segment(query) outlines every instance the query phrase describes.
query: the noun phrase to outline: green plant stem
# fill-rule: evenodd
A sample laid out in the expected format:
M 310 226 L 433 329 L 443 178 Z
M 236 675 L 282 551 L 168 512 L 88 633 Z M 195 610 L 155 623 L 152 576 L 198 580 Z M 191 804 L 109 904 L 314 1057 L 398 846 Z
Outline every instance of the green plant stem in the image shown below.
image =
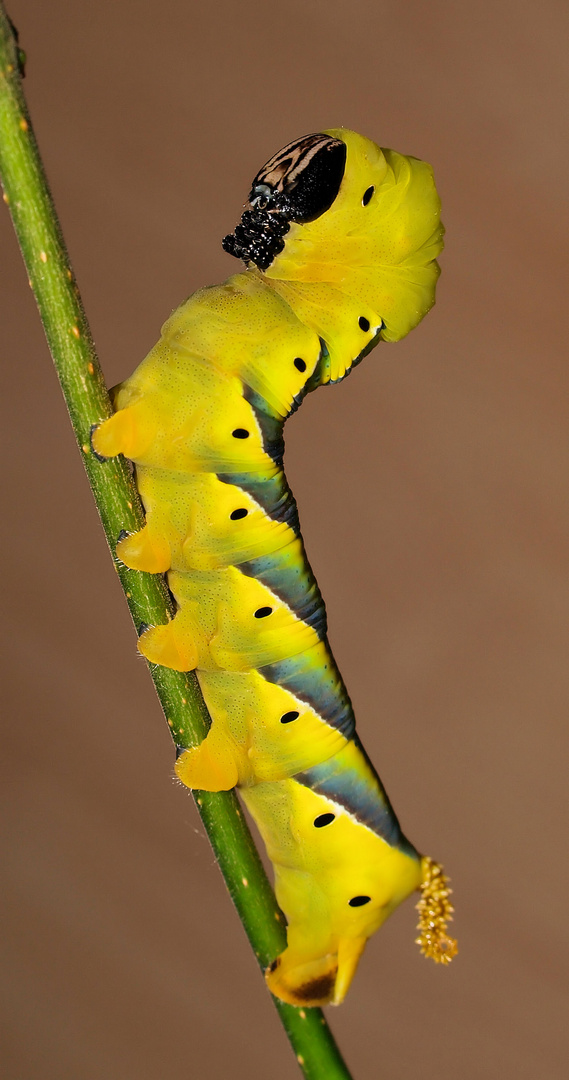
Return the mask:
M 163 577 L 128 570 L 113 555 L 120 530 L 137 531 L 143 524 L 143 511 L 128 465 L 122 457 L 101 463 L 90 449 L 90 429 L 111 415 L 112 409 L 41 162 L 21 86 L 18 49 L 10 23 L 0 0 L 0 168 L 5 200 L 9 208 L 83 460 L 113 558 L 135 625 L 166 623 L 174 614 Z M 285 924 L 234 793 L 194 792 L 196 802 L 229 891 L 262 969 L 286 946 Z M 350 1076 L 320 1009 L 298 1009 L 273 999 L 301 1068 L 307 1080 L 350 1080 Z M 152 665 L 151 672 L 175 744 L 186 747 L 198 744 L 207 732 L 209 717 L 195 676 Z

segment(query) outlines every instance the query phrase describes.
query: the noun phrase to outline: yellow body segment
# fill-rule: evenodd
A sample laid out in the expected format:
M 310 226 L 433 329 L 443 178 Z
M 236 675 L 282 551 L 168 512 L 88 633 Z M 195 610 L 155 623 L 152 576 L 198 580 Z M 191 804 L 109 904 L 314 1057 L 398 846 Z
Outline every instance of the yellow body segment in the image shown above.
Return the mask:
M 169 572 L 169 585 L 180 609 L 171 623 L 164 629 L 170 637 L 182 639 L 185 635 L 197 650 L 196 666 L 204 670 L 246 671 L 285 659 L 308 650 L 319 642 L 316 632 L 299 618 L 260 582 L 241 573 L 238 568 L 230 566 L 220 571 Z M 139 640 L 140 651 L 152 662 L 161 662 L 149 653 L 148 644 L 155 632 L 149 629 Z M 184 666 L 177 670 L 190 670 Z
M 221 372 L 241 378 L 283 419 L 289 415 L 295 396 L 302 391 L 306 381 L 313 373 L 319 360 L 321 348 L 317 334 L 303 323 L 288 304 L 279 296 L 268 282 L 254 268 L 230 278 L 224 284 L 199 290 L 171 316 L 162 329 L 162 338 L 173 355 L 189 353 L 200 356 L 215 357 L 211 360 Z M 296 358 L 302 358 L 307 367 L 301 372 L 291 361 Z
M 310 389 L 341 379 L 379 340 L 396 341 L 416 325 L 433 304 L 443 232 L 430 166 L 380 147 L 353 132 L 337 129 L 298 141 L 271 160 L 253 184 L 250 207 L 231 241 L 249 244 L 252 255 L 245 271 L 191 296 L 164 324 L 160 341 L 114 395 L 115 415 L 92 433 L 93 448 L 102 458 L 122 453 L 133 460 L 147 523 L 139 533 L 119 539 L 116 555 L 130 568 L 165 574 L 178 609 L 171 623 L 144 630 L 138 649 L 150 662 L 183 671 L 195 668 L 213 724 L 201 745 L 180 754 L 175 773 L 189 787 L 217 791 L 239 786 L 274 863 L 277 898 L 287 918 L 287 948 L 266 973 L 271 992 L 292 1004 L 313 1005 L 343 1001 L 366 940 L 409 893 L 429 878 L 424 919 L 436 912 L 436 933 L 423 931 L 424 950 L 435 956 L 447 912 L 436 876 L 404 837 L 379 780 L 355 736 L 351 704 L 327 643 L 324 605 L 305 555 L 295 505 L 282 470 L 282 424 Z M 345 157 L 342 175 L 320 169 L 318 153 Z M 324 199 L 321 213 L 309 200 Z M 307 169 L 308 183 L 294 188 Z
M 237 783 L 242 786 L 261 781 L 275 781 L 293 775 L 335 755 L 346 745 L 346 738 L 322 719 L 314 709 L 282 687 L 269 682 L 258 672 L 238 673 L 233 671 L 207 672 L 201 670 L 198 676 L 208 710 L 215 719 L 206 740 L 197 749 L 188 751 L 179 758 L 176 768 L 179 778 L 190 787 L 208 787 L 202 783 L 188 783 L 190 762 L 193 771 L 197 769 L 198 755 L 207 743 L 218 745 L 220 739 L 231 747 L 239 776 Z M 299 716 L 292 722 L 282 723 L 282 718 L 294 712 Z
M 369 828 L 365 827 L 340 805 L 292 779 L 275 784 L 260 784 L 242 789 L 244 801 L 258 824 L 275 870 L 275 888 L 278 902 L 287 919 L 287 948 L 267 977 L 269 987 L 276 995 L 294 1005 L 339 1004 L 343 1000 L 366 942 L 404 898 L 420 886 L 422 878 L 421 866 L 415 854 L 393 847 Z M 361 768 L 357 748 L 351 742 L 338 756 L 338 767 Z M 316 828 L 314 822 L 326 814 L 334 817 L 331 823 Z M 367 903 L 352 908 L 350 899 L 370 897 Z

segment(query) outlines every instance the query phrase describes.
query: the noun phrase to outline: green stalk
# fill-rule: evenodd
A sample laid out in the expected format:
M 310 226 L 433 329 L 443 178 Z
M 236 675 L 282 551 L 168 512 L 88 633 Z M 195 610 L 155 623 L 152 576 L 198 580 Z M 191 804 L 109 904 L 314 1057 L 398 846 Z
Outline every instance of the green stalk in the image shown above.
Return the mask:
M 128 465 L 122 457 L 102 462 L 95 458 L 90 447 L 90 429 L 111 415 L 112 409 L 41 162 L 21 86 L 20 67 L 21 58 L 10 22 L 0 0 L 0 175 L 8 205 L 83 460 L 115 565 L 136 627 L 165 623 L 174 615 L 164 578 L 129 570 L 117 561 L 113 552 L 121 530 L 136 531 L 143 525 L 143 511 Z M 195 792 L 194 797 L 228 889 L 262 969 L 286 946 L 285 924 L 234 793 Z M 350 1076 L 320 1009 L 298 1009 L 273 999 L 306 1080 L 350 1080 Z M 151 674 L 175 744 L 186 748 L 201 743 L 210 721 L 195 675 L 179 673 L 159 666 L 151 666 Z

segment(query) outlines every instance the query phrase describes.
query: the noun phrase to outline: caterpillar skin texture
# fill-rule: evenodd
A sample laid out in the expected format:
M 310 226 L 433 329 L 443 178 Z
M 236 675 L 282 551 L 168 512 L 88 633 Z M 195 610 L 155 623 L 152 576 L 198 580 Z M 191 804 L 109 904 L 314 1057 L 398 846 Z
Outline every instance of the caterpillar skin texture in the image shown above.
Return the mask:
M 180 755 L 176 773 L 187 787 L 216 791 L 237 786 L 266 843 L 275 872 L 276 896 L 288 922 L 288 946 L 266 973 L 270 991 L 291 1004 L 310 1006 L 342 1002 L 367 939 L 403 899 L 423 883 L 422 859 L 403 835 L 381 783 L 356 737 L 352 706 L 327 642 L 325 607 L 304 552 L 295 503 L 282 470 L 283 423 L 310 389 L 341 380 L 378 341 L 399 341 L 433 305 L 443 233 L 431 167 L 420 161 L 380 147 L 352 131 L 338 129 L 300 139 L 273 157 L 254 180 L 248 211 L 223 246 L 246 262 L 246 269 L 221 285 L 197 291 L 163 326 L 161 339 L 131 377 L 115 390 L 115 415 L 94 432 L 93 449 L 104 458 L 122 452 L 135 463 L 138 487 L 146 510 L 146 527 L 118 542 L 117 555 L 130 568 L 166 574 L 179 611 L 170 623 L 145 630 L 138 647 L 148 661 L 183 671 L 195 668 L 213 724 L 203 744 Z

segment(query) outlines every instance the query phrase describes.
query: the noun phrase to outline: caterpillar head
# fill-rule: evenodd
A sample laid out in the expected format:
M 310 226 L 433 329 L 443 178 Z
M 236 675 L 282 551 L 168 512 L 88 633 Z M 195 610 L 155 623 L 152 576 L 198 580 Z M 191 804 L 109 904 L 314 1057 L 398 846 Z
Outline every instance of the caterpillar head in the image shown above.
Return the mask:
M 253 180 L 248 206 L 234 232 L 223 239 L 222 246 L 228 253 L 254 264 L 264 272 L 285 247 L 284 236 L 289 230 L 291 222 L 304 223 L 313 221 L 330 208 L 338 193 L 344 172 L 346 157 L 346 145 L 340 140 L 324 134 L 310 134 L 285 146 L 266 163 Z
M 348 364 L 337 363 L 340 377 L 370 343 L 350 334 L 353 309 L 371 327 L 380 328 L 375 340 L 398 341 L 421 320 L 433 304 L 439 269 L 436 259 L 442 249 L 443 227 L 440 221 L 440 203 L 429 164 L 381 147 L 355 132 L 341 128 L 313 134 L 288 145 L 266 163 L 254 179 L 248 205 L 235 232 L 223 240 L 224 249 L 261 271 L 308 325 L 312 325 L 332 353 L 336 346 L 348 354 Z M 315 309 L 330 315 L 328 320 L 318 316 Z M 342 319 L 348 320 L 348 341 Z

